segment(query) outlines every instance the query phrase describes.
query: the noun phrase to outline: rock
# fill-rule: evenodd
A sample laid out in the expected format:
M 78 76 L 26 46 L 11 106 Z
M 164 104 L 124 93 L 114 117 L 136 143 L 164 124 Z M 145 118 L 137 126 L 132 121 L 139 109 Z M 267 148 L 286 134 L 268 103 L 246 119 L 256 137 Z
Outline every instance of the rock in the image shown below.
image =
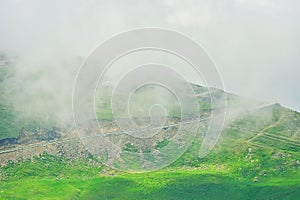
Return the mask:
M 17 144 L 17 138 L 6 138 L 1 140 L 0 141 L 0 146 L 9 145 L 13 144 Z
M 252 148 L 248 148 L 248 152 L 251 153 L 252 152 Z

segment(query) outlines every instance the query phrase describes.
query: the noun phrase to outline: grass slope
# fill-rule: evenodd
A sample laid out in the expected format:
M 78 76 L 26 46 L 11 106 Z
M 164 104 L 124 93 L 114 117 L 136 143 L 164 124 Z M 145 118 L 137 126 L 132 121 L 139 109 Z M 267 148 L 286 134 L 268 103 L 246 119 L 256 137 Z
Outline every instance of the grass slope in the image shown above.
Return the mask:
M 206 168 L 200 169 L 187 168 L 186 169 L 170 167 L 159 171 L 147 173 L 133 174 L 121 173 L 91 164 L 89 167 L 85 162 L 77 161 L 71 161 L 44 154 L 40 157 L 35 157 L 34 162 L 28 161 L 9 165 L 1 170 L 0 198 L 3 199 L 297 199 L 300 194 L 300 172 L 295 172 L 266 178 L 259 182 L 254 182 L 246 178 L 242 178 L 238 176 L 229 168 L 220 169 L 214 165 L 205 164 Z
M 221 137 L 217 145 L 209 155 L 203 159 L 197 158 L 202 139 L 200 133 L 188 150 L 170 166 L 159 171 L 147 173 L 133 174 L 118 172 L 103 166 L 93 157 L 87 159 L 77 160 L 45 154 L 40 155 L 32 160 L 22 161 L 15 163 L 9 163 L 0 169 L 0 199 L 297 199 L 300 195 L 300 172 L 299 168 L 300 154 L 300 114 L 277 105 L 245 113 L 230 124 L 225 126 Z M 8 107 L 1 103 L 0 110 L 0 129 L 2 138 L 16 134 L 14 128 L 18 127 L 14 122 L 13 112 Z M 235 106 L 238 101 L 230 99 L 229 105 Z M 130 150 L 136 150 L 131 146 L 126 147 Z M 110 118 L 109 112 L 104 118 Z

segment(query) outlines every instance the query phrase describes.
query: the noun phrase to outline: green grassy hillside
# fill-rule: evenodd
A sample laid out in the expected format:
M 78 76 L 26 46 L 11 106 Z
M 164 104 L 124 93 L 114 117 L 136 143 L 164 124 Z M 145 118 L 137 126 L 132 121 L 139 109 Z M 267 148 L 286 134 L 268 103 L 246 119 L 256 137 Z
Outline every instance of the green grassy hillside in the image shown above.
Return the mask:
M 240 110 L 250 103 L 234 95 L 228 95 L 228 107 L 230 111 L 239 110 L 238 114 L 227 123 L 215 148 L 205 158 L 199 158 L 198 155 L 202 140 L 202 132 L 200 131 L 192 144 L 182 156 L 169 166 L 158 171 L 152 172 L 131 174 L 113 170 L 102 165 L 100 161 L 92 156 L 84 157 L 77 159 L 56 154 L 52 155 L 44 153 L 30 160 L 14 162 L 9 162 L 0 169 L 0 199 L 298 199 L 300 194 L 300 113 L 284 108 L 277 104 L 258 107 L 259 103 L 251 103 L 252 109 Z M 1 119 L 0 124 L 1 138 L 16 136 L 21 125 L 15 124 L 14 110 L 10 107 L 0 103 L 0 113 Z M 207 113 L 211 108 L 205 99 L 199 98 L 199 102 Z M 125 145 L 124 151 L 139 151 L 135 146 Z M 161 145 L 168 143 L 166 139 L 156 145 L 156 150 Z M 109 114 L 103 118 L 109 120 Z
M 297 199 L 300 194 L 300 173 L 296 171 L 292 171 L 281 174 L 269 175 L 256 182 L 250 178 L 236 171 L 240 168 L 244 167 L 244 163 L 233 157 L 231 162 L 224 162 L 221 164 L 211 161 L 210 162 L 200 161 L 198 168 L 184 167 L 169 167 L 159 171 L 147 173 L 133 174 L 122 173 L 100 166 L 92 162 L 78 161 L 72 161 L 44 154 L 36 158 L 32 161 L 21 162 L 16 164 L 12 163 L 1 169 L 0 199 Z

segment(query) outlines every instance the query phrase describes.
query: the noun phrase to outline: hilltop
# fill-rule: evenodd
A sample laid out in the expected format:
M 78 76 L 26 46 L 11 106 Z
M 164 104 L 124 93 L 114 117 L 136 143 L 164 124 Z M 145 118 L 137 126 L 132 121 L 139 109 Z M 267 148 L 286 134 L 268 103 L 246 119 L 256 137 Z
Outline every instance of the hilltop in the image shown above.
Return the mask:
M 90 154 L 84 146 L 78 136 L 74 125 L 70 124 L 60 127 L 55 126 L 46 120 L 25 120 L 18 118 L 18 114 L 23 111 L 15 109 L 2 95 L 0 102 L 0 159 L 2 167 L 0 177 L 1 181 L 0 192 L 0 197 L 7 198 L 28 198 L 32 196 L 39 198 L 77 198 L 82 199 L 99 197 L 106 198 L 152 198 L 174 198 L 191 199 L 199 197 L 221 199 L 225 196 L 229 198 L 246 199 L 250 198 L 262 199 L 266 197 L 270 199 L 294 199 L 300 194 L 300 175 L 299 171 L 300 161 L 300 113 L 283 107 L 279 103 L 258 102 L 232 94 L 226 93 L 227 103 L 227 116 L 222 133 L 214 149 L 204 158 L 199 158 L 199 152 L 209 121 L 204 121 L 185 153 L 168 166 L 158 171 L 141 174 L 131 174 L 114 170 L 102 164 L 103 160 Z M 136 152 L 159 151 L 171 142 L 176 123 L 180 122 L 176 108 L 177 104 L 171 102 L 170 110 L 175 111 L 169 116 L 169 120 L 162 130 L 163 135 L 143 143 L 121 141 L 119 144 L 123 152 L 136 153 Z M 212 110 L 217 109 L 212 106 L 206 88 L 197 85 L 193 85 L 198 100 L 200 118 L 210 118 Z M 98 119 L 104 123 L 103 129 L 110 133 L 118 132 L 116 124 L 112 123 L 112 111 L 107 108 L 105 100 L 99 102 L 99 106 L 105 106 L 97 114 Z M 216 89 L 212 89 L 211 95 L 220 96 L 224 91 Z M 136 101 L 150 98 L 141 94 L 136 97 Z M 128 154 L 120 154 L 122 160 L 129 160 Z M 117 138 L 112 134 L 106 136 L 113 140 Z M 137 122 L 142 125 L 148 120 L 141 120 Z M 139 114 L 145 112 L 140 110 L 134 110 Z M 18 183 L 18 190 L 14 187 Z M 139 119 L 137 114 L 134 119 Z M 143 102 L 147 105 L 151 102 Z

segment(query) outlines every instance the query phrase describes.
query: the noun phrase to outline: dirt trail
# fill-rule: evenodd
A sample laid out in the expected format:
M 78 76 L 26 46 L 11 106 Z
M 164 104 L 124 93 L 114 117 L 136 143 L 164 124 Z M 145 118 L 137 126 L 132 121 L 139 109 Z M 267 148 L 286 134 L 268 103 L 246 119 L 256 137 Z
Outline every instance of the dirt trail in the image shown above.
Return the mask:
M 248 139 L 247 141 L 250 142 L 259 137 L 264 135 L 266 130 L 272 128 L 276 126 L 281 122 L 282 122 L 282 121 L 285 116 L 286 115 L 282 115 L 276 122 L 264 128 L 258 132 L 258 134 Z

